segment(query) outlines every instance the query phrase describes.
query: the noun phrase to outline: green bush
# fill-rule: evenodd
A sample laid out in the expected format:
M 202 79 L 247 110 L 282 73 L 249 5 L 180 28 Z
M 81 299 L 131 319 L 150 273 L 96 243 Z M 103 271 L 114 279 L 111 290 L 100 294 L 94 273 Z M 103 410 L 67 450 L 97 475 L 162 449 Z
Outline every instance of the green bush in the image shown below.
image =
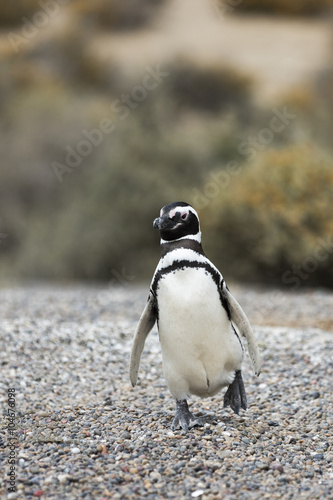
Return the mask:
M 288 285 L 287 280 L 293 277 L 293 264 L 305 268 L 311 266 L 307 262 L 316 258 L 316 249 L 322 240 L 333 241 L 333 220 L 330 216 L 333 199 L 333 158 L 324 156 L 314 148 L 303 146 L 295 146 L 284 150 L 274 150 L 262 154 L 256 164 L 244 166 L 238 175 L 230 179 L 229 185 L 218 194 L 202 212 L 201 217 L 207 240 L 209 253 L 230 276 L 243 280 L 261 281 L 281 285 Z M 314 272 L 302 271 L 309 276 L 301 281 L 305 285 L 313 284 L 327 286 L 332 286 L 333 272 L 333 244 L 331 250 L 322 251 L 325 256 L 322 261 L 317 259 Z

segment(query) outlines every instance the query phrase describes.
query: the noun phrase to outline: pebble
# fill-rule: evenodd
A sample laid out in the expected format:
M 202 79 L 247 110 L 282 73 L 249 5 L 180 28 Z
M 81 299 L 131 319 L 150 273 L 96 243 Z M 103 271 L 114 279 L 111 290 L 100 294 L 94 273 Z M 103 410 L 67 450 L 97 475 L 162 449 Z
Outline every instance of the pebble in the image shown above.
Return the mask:
M 208 400 L 192 398 L 189 402 L 192 411 L 204 420 L 204 427 L 196 427 L 187 432 L 170 430 L 175 404 L 164 382 L 157 328 L 148 336 L 142 357 L 138 385 L 132 390 L 128 378 L 128 361 L 134 329 L 145 304 L 147 289 L 139 287 L 114 287 L 107 303 L 98 301 L 102 289 L 80 286 L 74 288 L 36 287 L 0 288 L 0 305 L 2 344 L 1 390 L 4 394 L 9 387 L 17 387 L 16 402 L 18 457 L 17 492 L 7 494 L 4 482 L 0 483 L 0 496 L 12 500 L 38 497 L 50 500 L 78 498 L 116 499 L 129 498 L 201 498 L 205 500 L 241 498 L 245 500 L 260 498 L 333 498 L 332 450 L 333 430 L 333 404 L 331 395 L 333 334 L 306 322 L 306 318 L 317 314 L 322 324 L 328 324 L 333 305 L 333 294 L 310 292 L 291 295 L 238 287 L 234 293 L 247 312 L 255 308 L 266 312 L 267 325 L 261 318 L 259 326 L 254 327 L 264 362 L 260 379 L 254 376 L 247 356 L 242 370 L 250 408 L 238 416 L 229 409 L 223 409 L 223 392 Z M 294 328 L 295 318 L 302 318 L 302 328 Z M 1 442 L 6 443 L 6 431 L 0 431 Z M 268 324 L 273 316 L 275 327 Z
M 275 470 L 276 470 L 282 473 L 284 472 L 284 470 L 283 466 L 279 463 L 273 463 L 270 468 L 274 471 Z
M 199 489 L 201 490 L 197 490 L 193 492 L 192 492 L 191 496 L 194 498 L 197 498 L 203 495 L 204 494 L 204 490 Z
M 69 477 L 69 475 L 67 474 L 59 474 L 57 477 L 59 482 L 62 484 L 66 482 Z
M 39 497 L 43 496 L 44 493 L 43 490 L 35 490 L 37 491 L 33 492 L 33 496 L 35 497 Z

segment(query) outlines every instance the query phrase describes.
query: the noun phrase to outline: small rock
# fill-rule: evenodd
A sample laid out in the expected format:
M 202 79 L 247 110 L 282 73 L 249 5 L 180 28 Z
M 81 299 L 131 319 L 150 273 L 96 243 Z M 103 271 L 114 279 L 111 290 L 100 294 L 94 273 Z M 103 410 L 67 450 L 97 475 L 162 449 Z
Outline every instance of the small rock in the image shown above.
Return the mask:
M 272 463 L 270 467 L 271 470 L 275 471 L 275 470 L 280 472 L 281 473 L 285 472 L 283 467 L 280 463 L 276 462 L 277 463 Z
M 232 454 L 231 450 L 227 449 L 225 450 L 224 450 L 218 453 L 218 455 L 219 457 L 224 459 L 225 458 L 230 457 Z
M 131 439 L 131 434 L 127 431 L 126 431 L 121 434 L 121 438 L 126 439 Z
M 7 500 L 16 500 L 18 498 L 18 494 L 16 492 L 12 492 L 7 495 Z
M 150 473 L 150 477 L 152 480 L 156 480 L 157 481 L 161 478 L 161 474 L 155 471 L 154 471 Z
M 44 494 L 43 490 L 36 490 L 33 494 L 34 497 L 40 497 Z
M 259 469 L 262 470 L 269 470 L 269 465 L 266 463 L 259 462 L 256 464 Z
M 191 493 L 191 495 L 193 498 L 197 498 L 203 495 L 204 494 L 204 490 L 200 489 L 197 490 Z
M 69 475 L 67 474 L 59 474 L 57 477 L 58 481 L 62 484 L 64 484 L 67 480 L 69 477 Z
M 143 483 L 143 485 L 146 489 L 150 489 L 152 485 L 149 479 L 145 479 Z

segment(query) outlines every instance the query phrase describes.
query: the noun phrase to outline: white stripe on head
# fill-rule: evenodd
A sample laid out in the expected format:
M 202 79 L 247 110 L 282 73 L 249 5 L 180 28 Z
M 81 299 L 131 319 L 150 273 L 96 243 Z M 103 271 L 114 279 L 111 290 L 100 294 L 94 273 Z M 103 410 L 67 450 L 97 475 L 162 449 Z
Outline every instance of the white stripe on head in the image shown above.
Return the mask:
M 180 212 L 181 216 L 183 214 L 187 214 L 190 212 L 191 212 L 195 215 L 198 220 L 199 224 L 199 228 L 200 227 L 200 223 L 198 214 L 194 208 L 190 206 L 180 206 L 173 208 L 169 213 L 169 217 L 172 218 L 176 215 L 177 212 Z

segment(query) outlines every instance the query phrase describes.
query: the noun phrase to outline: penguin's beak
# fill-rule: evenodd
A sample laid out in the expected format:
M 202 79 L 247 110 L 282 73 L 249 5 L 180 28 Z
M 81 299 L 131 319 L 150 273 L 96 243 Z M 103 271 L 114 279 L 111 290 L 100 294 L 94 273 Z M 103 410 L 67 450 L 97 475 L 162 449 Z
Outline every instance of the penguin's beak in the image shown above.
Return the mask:
M 167 214 L 165 214 L 160 217 L 156 218 L 153 223 L 153 228 L 161 230 L 169 228 L 172 226 L 172 222 L 170 218 L 169 218 Z
M 160 229 L 160 217 L 156 218 L 153 222 L 153 227 L 156 229 Z

